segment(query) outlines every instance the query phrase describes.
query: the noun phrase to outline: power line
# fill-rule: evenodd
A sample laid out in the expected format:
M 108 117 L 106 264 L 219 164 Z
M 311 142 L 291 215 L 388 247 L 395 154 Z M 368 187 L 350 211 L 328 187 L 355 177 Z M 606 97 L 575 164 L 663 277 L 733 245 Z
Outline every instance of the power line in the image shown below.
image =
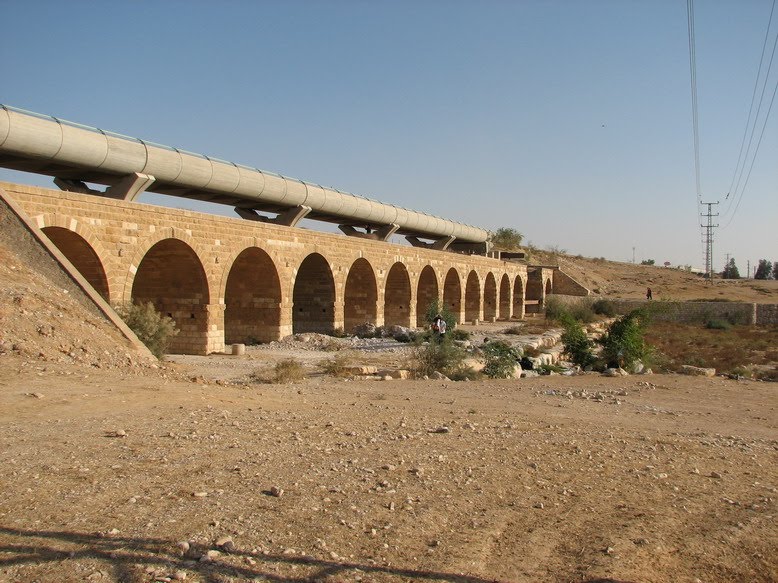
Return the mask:
M 765 51 L 767 46 L 771 24 L 775 6 L 775 0 L 773 0 L 771 11 L 764 39 L 762 51 L 752 94 L 752 97 L 747 120 L 741 144 L 738 159 L 733 174 L 732 180 L 727 194 L 725 200 L 729 198 L 733 188 L 740 164 L 748 130 L 751 122 L 751 118 L 760 76 L 764 59 Z M 767 77 L 764 79 L 766 84 Z
M 694 11 L 693 0 L 687 0 L 687 20 L 689 51 L 691 94 L 692 104 L 693 139 L 694 143 L 694 161 L 698 210 L 701 203 L 700 155 L 699 157 L 699 135 L 698 112 L 696 62 L 696 56 L 694 22 Z
M 776 37 L 767 71 L 764 80 L 757 110 L 751 130 L 748 144 L 743 162 L 737 182 L 735 186 L 735 198 L 741 198 L 745 189 L 745 182 L 742 189 L 740 189 L 741 180 L 752 144 L 763 102 L 768 79 L 770 74 L 776 50 L 778 46 L 778 34 Z M 758 146 L 761 142 L 761 134 L 759 143 L 754 151 L 751 166 L 752 168 L 758 152 Z M 769 117 L 769 110 L 765 117 L 763 128 L 764 128 Z M 730 202 L 725 214 L 730 210 L 732 202 Z M 770 110 L 772 106 L 772 99 L 771 103 Z
M 733 212 L 724 228 L 728 227 L 731 222 L 732 222 L 742 200 L 744 192 L 750 178 L 751 172 L 755 163 L 757 154 L 762 141 L 767 123 L 776 95 L 778 92 L 778 82 L 777 80 L 770 103 L 770 105 L 766 114 L 754 154 L 753 158 L 752 158 L 748 173 L 736 205 Z M 778 35 L 776 39 L 778 42 Z

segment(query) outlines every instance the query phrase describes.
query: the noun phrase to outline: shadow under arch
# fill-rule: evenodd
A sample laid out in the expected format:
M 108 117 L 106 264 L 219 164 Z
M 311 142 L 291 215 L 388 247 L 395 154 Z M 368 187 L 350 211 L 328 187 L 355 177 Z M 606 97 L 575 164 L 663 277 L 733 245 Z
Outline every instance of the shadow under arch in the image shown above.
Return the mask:
M 102 262 L 97 252 L 82 235 L 65 227 L 53 226 L 46 226 L 41 229 L 51 241 L 98 293 L 108 302 L 110 299 L 108 279 Z
M 507 274 L 503 274 L 500 284 L 499 297 L 499 304 L 498 319 L 506 320 L 509 319 L 511 312 L 511 291 L 510 278 Z
M 398 262 L 393 265 L 389 271 L 386 279 L 384 303 L 384 321 L 386 325 L 398 325 L 407 327 L 411 326 L 410 315 L 411 292 L 410 277 L 407 268 L 403 263 Z
M 496 279 L 493 273 L 489 272 L 486 277 L 484 286 L 483 303 L 483 314 L 484 320 L 488 322 L 496 320 L 498 316 L 497 291 Z
M 269 342 L 280 339 L 281 305 L 282 299 L 281 286 L 277 268 L 269 254 L 259 247 L 248 247 L 239 253 L 230 266 L 226 281 L 224 293 L 225 308 L 224 317 L 225 344 L 241 343 L 252 344 L 258 342 Z
M 444 306 L 454 314 L 458 324 L 462 316 L 461 312 L 462 294 L 462 290 L 459 275 L 456 268 L 452 267 L 448 271 L 445 279 L 443 291 L 443 300 Z
M 465 321 L 470 322 L 476 320 L 480 317 L 481 293 L 481 287 L 479 277 L 474 269 L 468 275 L 465 291 Z
M 517 275 L 514 281 L 513 296 L 513 317 L 517 319 L 523 319 L 525 312 L 525 283 L 521 275 Z
M 433 267 L 427 264 L 421 271 L 417 287 L 416 316 L 416 327 L 424 327 L 428 325 L 426 318 L 427 312 L 432 304 L 439 302 L 439 286 L 437 276 Z
M 328 262 L 320 253 L 311 253 L 302 261 L 294 281 L 293 292 L 293 333 L 313 332 L 322 333 L 332 333 L 334 329 L 335 288 L 334 279 Z
M 186 242 L 175 238 L 167 238 L 157 242 L 148 249 L 139 264 L 132 283 L 131 298 L 133 303 L 152 303 L 157 311 L 173 319 L 179 332 L 171 341 L 169 349 L 170 353 L 203 354 L 207 352 L 208 315 L 207 307 L 210 302 L 208 284 L 205 271 L 198 255 Z
M 347 333 L 352 333 L 355 327 L 365 323 L 375 324 L 377 319 L 377 285 L 375 273 L 369 261 L 363 258 L 358 258 L 350 267 L 345 285 L 344 298 L 344 328 Z

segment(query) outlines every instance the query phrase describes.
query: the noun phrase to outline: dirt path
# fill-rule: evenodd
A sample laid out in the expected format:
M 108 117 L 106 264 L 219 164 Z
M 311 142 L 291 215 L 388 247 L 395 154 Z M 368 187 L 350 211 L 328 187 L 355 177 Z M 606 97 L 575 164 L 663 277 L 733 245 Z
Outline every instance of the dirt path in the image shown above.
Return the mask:
M 135 374 L 59 365 L 32 366 L 5 356 L 0 377 L 0 462 L 4 470 L 0 498 L 0 581 L 153 581 L 175 576 L 191 581 L 410 581 L 584 581 L 607 577 L 637 581 L 774 581 L 778 575 L 778 530 L 775 519 L 778 478 L 778 401 L 772 384 L 660 375 L 611 379 L 598 376 L 556 377 L 487 382 L 341 381 L 321 376 L 295 385 L 245 385 L 187 382 L 185 365 Z M 224 536 L 232 537 L 232 553 L 214 544 Z M 178 542 L 193 541 L 189 553 L 182 556 Z

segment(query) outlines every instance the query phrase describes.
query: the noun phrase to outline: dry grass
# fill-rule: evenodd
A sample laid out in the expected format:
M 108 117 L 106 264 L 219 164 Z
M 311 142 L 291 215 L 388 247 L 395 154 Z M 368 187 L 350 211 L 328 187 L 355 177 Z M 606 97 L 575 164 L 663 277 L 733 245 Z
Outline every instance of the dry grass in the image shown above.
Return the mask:
M 319 364 L 319 367 L 324 374 L 338 378 L 347 378 L 353 376 L 350 367 L 351 364 L 350 359 L 346 354 L 338 354 L 332 358 L 325 360 Z
M 710 329 L 701 324 L 683 324 L 664 322 L 655 322 L 650 325 L 646 335 L 646 340 L 656 351 L 656 360 L 661 367 L 672 371 L 684 364 L 713 368 L 722 373 L 743 373 L 752 370 L 756 376 L 768 380 L 778 380 L 778 326 L 762 327 L 736 325 L 725 329 Z
M 288 384 L 304 380 L 306 377 L 305 369 L 302 363 L 292 357 L 278 362 L 272 368 L 256 370 L 249 377 L 250 381 L 259 383 L 278 384 Z

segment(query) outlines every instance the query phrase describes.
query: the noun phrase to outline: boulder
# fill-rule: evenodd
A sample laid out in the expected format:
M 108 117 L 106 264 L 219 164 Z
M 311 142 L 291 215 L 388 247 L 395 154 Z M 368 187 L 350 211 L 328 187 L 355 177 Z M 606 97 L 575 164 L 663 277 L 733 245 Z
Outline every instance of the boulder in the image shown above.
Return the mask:
M 607 368 L 603 373 L 604 376 L 612 377 L 627 376 L 630 374 L 623 369 L 619 367 L 620 368 Z
M 373 323 L 367 322 L 354 327 L 354 335 L 360 338 L 374 338 L 376 334 L 377 327 Z
M 714 377 L 716 373 L 715 368 L 705 368 L 697 367 L 689 365 L 682 365 L 679 372 L 683 374 L 695 376 L 699 376 Z

